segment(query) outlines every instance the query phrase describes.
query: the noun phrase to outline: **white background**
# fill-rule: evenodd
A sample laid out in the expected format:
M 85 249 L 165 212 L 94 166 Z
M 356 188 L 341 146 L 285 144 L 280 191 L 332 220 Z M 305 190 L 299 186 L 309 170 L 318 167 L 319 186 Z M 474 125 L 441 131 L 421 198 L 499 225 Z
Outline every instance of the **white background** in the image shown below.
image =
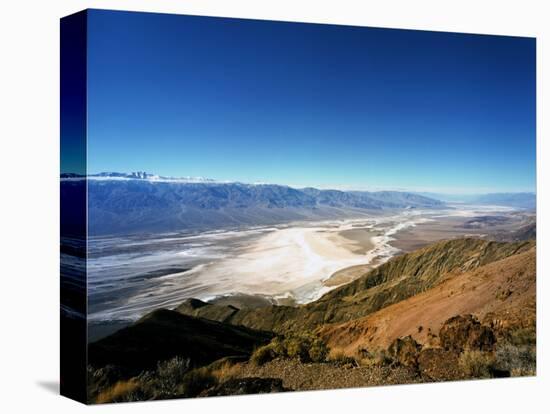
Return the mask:
M 135 413 L 152 412 L 252 412 L 256 413 L 361 411 L 371 413 L 392 411 L 432 413 L 501 412 L 541 412 L 550 392 L 548 357 L 548 330 L 544 323 L 549 295 L 547 277 L 548 261 L 548 193 L 549 155 L 548 130 L 543 131 L 549 84 L 543 73 L 543 68 L 549 69 L 549 30 L 543 26 L 550 21 L 550 14 L 545 8 L 546 1 L 442 1 L 413 0 L 376 2 L 362 1 L 253 1 L 121 0 L 115 1 L 53 0 L 34 1 L 10 0 L 2 2 L 0 10 L 0 268 L 0 408 L 4 413 L 44 411 L 60 413 L 99 412 Z M 58 264 L 59 80 L 59 18 L 87 7 L 168 12 L 218 16 L 408 28 L 495 34 L 537 36 L 538 72 L 538 270 L 538 378 L 481 381 L 253 396 L 187 400 L 86 407 L 57 395 L 59 339 L 58 313 L 59 293 Z

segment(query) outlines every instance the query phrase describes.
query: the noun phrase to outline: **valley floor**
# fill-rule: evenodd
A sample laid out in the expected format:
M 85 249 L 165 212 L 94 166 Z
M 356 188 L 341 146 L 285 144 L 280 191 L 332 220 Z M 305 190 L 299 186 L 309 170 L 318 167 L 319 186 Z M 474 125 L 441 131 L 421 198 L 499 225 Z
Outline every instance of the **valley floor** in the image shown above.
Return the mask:
M 526 223 L 528 218 L 509 209 L 490 208 L 479 206 L 459 206 L 448 210 L 409 210 L 392 212 L 370 218 L 337 220 L 314 223 L 296 223 L 292 225 L 184 235 L 172 234 L 146 238 L 100 238 L 91 242 L 90 249 L 88 286 L 89 290 L 88 316 L 90 340 L 95 340 L 159 307 L 175 307 L 185 298 L 192 297 L 204 300 L 231 301 L 233 297 L 237 305 L 255 306 L 260 301 L 293 306 L 314 301 L 327 292 L 352 281 L 398 254 L 416 249 L 438 240 L 468 236 L 489 237 L 496 232 L 511 233 Z M 487 217 L 500 216 L 500 221 L 491 222 Z

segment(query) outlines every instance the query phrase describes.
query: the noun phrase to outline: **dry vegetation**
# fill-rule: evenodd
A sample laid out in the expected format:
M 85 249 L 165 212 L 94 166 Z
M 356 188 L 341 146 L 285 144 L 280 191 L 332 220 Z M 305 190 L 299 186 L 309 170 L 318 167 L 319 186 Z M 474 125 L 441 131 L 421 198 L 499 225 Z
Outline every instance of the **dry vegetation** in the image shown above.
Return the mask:
M 89 368 L 90 400 L 97 403 L 204 396 L 321 389 L 514 376 L 536 375 L 535 285 L 535 253 L 533 245 L 515 245 L 474 243 L 474 247 L 482 249 L 478 256 L 470 245 L 467 256 L 453 251 L 451 265 L 441 248 L 463 248 L 465 241 L 455 243 L 438 243 L 435 248 L 435 257 L 422 257 L 434 251 L 427 248 L 409 257 L 388 264 L 393 277 L 400 271 L 418 271 L 410 257 L 416 258 L 430 269 L 440 271 L 436 284 L 418 293 L 399 278 L 366 294 L 356 284 L 332 295 L 330 302 L 324 297 L 311 309 L 317 309 L 317 315 L 308 321 L 332 318 L 323 314 L 320 309 L 332 315 L 340 300 L 345 302 L 345 309 L 359 309 L 362 300 L 392 302 L 387 295 L 412 295 L 383 307 L 365 317 L 343 323 L 331 324 L 324 323 L 312 330 L 299 328 L 276 335 L 271 333 L 186 315 L 182 321 L 198 326 L 191 331 L 197 338 L 190 337 L 188 331 L 181 331 L 181 338 L 210 346 L 213 350 L 224 350 L 228 343 L 211 339 L 232 335 L 234 348 L 223 356 L 200 362 L 205 347 L 195 346 L 187 357 L 177 355 L 139 370 L 101 364 L 99 369 Z M 165 333 L 166 326 L 180 328 L 180 315 L 167 311 L 143 319 L 142 324 L 118 337 L 125 340 L 130 337 L 130 346 L 134 349 L 136 337 L 144 341 L 149 340 L 151 331 Z M 260 315 L 267 315 L 270 324 L 289 326 L 290 315 L 285 307 L 264 308 L 250 320 L 252 324 L 258 323 Z M 181 312 L 207 308 L 211 305 L 200 304 L 199 308 L 188 302 L 179 308 Z M 215 316 L 221 309 L 209 307 L 209 311 Z M 372 274 L 380 281 L 381 270 Z M 374 283 L 368 276 L 362 283 Z M 467 261 L 462 266 L 457 258 Z M 173 339 L 167 332 L 166 340 Z M 452 272 L 442 271 L 452 267 Z
M 250 361 L 254 364 L 258 365 L 262 365 L 277 358 L 298 358 L 302 363 L 315 362 L 324 362 L 329 354 L 329 350 L 323 340 L 313 334 L 307 333 L 302 334 L 290 334 L 286 336 L 274 338 L 270 343 L 255 350 L 251 357 Z

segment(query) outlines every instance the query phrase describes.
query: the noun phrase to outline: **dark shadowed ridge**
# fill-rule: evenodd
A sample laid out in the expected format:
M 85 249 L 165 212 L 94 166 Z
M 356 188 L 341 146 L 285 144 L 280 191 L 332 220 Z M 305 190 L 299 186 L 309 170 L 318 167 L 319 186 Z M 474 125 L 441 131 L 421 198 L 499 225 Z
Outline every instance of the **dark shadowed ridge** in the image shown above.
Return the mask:
M 171 310 L 159 309 L 148 314 L 132 325 L 89 345 L 88 356 L 88 363 L 94 367 L 98 367 L 114 364 L 124 369 L 130 375 L 138 373 L 144 370 L 155 368 L 157 362 L 169 359 L 177 356 L 190 359 L 192 366 L 201 366 L 222 358 L 232 356 L 239 357 L 248 357 L 255 348 L 267 342 L 272 338 L 272 334 L 251 329 L 185 315 Z

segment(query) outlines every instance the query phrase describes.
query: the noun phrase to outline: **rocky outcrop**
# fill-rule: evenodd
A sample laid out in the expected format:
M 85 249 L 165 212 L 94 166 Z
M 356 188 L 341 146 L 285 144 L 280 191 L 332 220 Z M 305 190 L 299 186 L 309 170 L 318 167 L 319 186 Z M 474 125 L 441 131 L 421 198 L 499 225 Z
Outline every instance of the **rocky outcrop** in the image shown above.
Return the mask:
M 440 345 L 447 350 L 457 351 L 470 350 L 493 351 L 496 341 L 495 335 L 490 327 L 483 325 L 472 315 L 458 315 L 447 320 L 444 324 L 439 333 Z
M 460 315 L 449 319 L 445 323 L 439 334 L 440 347 L 428 347 L 424 348 L 410 336 L 395 339 L 386 351 L 394 361 L 403 366 L 416 369 L 420 376 L 426 381 L 441 381 L 456 380 L 464 378 L 464 374 L 460 369 L 459 359 L 461 352 L 468 350 L 489 352 L 493 351 L 496 340 L 493 331 L 490 327 L 482 325 L 473 315 Z
M 389 355 L 400 364 L 407 367 L 416 367 L 418 364 L 418 357 L 422 346 L 415 341 L 411 336 L 408 336 L 403 338 L 398 338 L 389 346 L 388 351 Z

